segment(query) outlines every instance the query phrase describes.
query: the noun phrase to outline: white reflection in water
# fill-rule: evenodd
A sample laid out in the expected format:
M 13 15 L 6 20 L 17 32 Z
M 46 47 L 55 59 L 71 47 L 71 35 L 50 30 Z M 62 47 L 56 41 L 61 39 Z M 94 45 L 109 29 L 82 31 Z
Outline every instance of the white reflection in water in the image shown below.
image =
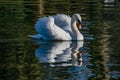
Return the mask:
M 83 41 L 73 42 L 69 41 L 57 42 L 52 42 L 48 41 L 50 42 L 41 42 L 39 47 L 35 50 L 35 54 L 38 59 L 39 59 L 40 63 L 62 63 L 58 65 L 61 66 L 69 66 L 73 65 L 74 66 L 79 66 L 77 65 L 81 66 L 82 64 L 82 54 L 84 53 L 81 53 L 85 51 L 83 47 Z
M 71 42 L 47 42 L 43 44 L 36 49 L 35 53 L 38 58 L 39 58 L 40 62 L 47 62 L 52 63 L 57 61 L 61 61 L 59 60 L 64 61 L 65 61 L 69 58 L 70 54 L 67 53 L 71 53 L 69 51 Z M 63 54 L 64 52 L 64 56 Z
M 92 75 L 88 68 L 87 67 L 86 62 L 87 64 L 87 58 L 89 53 L 89 49 L 85 47 L 83 47 L 83 43 L 84 43 L 83 41 L 75 42 L 66 41 L 62 42 L 45 42 L 40 43 L 40 46 L 35 50 L 35 54 L 38 59 L 39 59 L 40 63 L 46 63 L 51 64 L 48 66 L 52 67 L 57 66 L 55 67 L 60 66 L 67 66 L 69 67 L 65 70 L 63 71 L 61 70 L 57 72 L 60 72 L 60 74 L 69 74 L 69 77 L 66 79 L 64 80 L 87 80 L 88 76 L 91 76 Z M 49 72 L 48 77 L 49 79 L 53 77 L 51 76 L 57 76 L 55 77 L 60 78 L 55 74 L 59 74 L 53 71 L 55 71 L 54 69 L 56 68 L 52 68 L 46 72 Z
M 114 3 L 116 1 L 114 0 L 104 0 L 105 3 Z

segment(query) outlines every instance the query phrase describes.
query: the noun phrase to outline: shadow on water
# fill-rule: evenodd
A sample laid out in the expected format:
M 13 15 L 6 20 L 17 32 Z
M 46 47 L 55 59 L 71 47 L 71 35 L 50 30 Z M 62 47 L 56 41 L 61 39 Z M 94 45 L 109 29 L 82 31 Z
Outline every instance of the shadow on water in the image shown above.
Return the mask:
M 10 0 L 4 0 L 0 2 L 0 57 L 0 80 L 56 80 L 110 80 L 119 80 L 120 76 L 120 60 L 119 58 L 120 54 L 120 36 L 119 38 L 120 30 L 120 1 L 118 0 L 28 0 L 18 0 L 14 1 Z M 83 27 L 82 32 L 85 38 L 84 42 L 56 41 L 48 42 L 34 41 L 31 39 L 27 38 L 29 34 L 32 34 L 36 33 L 34 29 L 34 25 L 37 19 L 40 17 L 57 14 L 58 13 L 62 13 L 66 14 L 71 15 L 75 13 L 80 13 L 82 17 L 83 22 L 82 23 Z

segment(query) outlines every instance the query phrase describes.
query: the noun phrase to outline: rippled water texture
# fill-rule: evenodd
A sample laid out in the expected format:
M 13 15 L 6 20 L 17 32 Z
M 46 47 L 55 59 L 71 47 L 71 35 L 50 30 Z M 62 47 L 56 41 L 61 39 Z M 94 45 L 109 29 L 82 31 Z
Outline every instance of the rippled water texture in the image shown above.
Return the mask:
M 120 80 L 120 0 L 0 0 L 0 80 Z M 34 27 L 34 25 L 38 18 L 51 15 L 57 14 L 60 13 L 71 15 L 75 13 L 80 13 L 82 17 L 82 24 L 83 26 L 82 33 L 86 39 L 83 41 L 46 41 L 34 40 L 28 37 L 28 35 L 36 34 Z

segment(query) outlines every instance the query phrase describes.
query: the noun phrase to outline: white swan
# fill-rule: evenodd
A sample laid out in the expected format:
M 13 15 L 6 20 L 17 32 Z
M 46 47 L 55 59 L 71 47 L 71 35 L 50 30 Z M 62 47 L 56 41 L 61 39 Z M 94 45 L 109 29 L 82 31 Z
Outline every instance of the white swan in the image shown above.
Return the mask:
M 35 39 L 48 40 L 82 40 L 84 39 L 82 34 L 81 34 L 79 29 L 81 29 L 81 16 L 78 14 L 74 14 L 72 17 L 71 19 L 71 17 L 64 14 L 57 14 L 57 15 L 41 18 L 39 18 L 35 25 L 35 30 L 40 34 L 29 36 L 30 37 L 31 37 Z

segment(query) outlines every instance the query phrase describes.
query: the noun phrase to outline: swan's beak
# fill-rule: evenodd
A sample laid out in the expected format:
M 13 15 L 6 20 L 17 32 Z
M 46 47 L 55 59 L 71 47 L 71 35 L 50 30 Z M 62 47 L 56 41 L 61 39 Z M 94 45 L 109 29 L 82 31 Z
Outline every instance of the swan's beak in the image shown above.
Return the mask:
M 81 21 L 78 20 L 77 23 L 77 27 L 80 31 L 82 27 L 81 25 Z

